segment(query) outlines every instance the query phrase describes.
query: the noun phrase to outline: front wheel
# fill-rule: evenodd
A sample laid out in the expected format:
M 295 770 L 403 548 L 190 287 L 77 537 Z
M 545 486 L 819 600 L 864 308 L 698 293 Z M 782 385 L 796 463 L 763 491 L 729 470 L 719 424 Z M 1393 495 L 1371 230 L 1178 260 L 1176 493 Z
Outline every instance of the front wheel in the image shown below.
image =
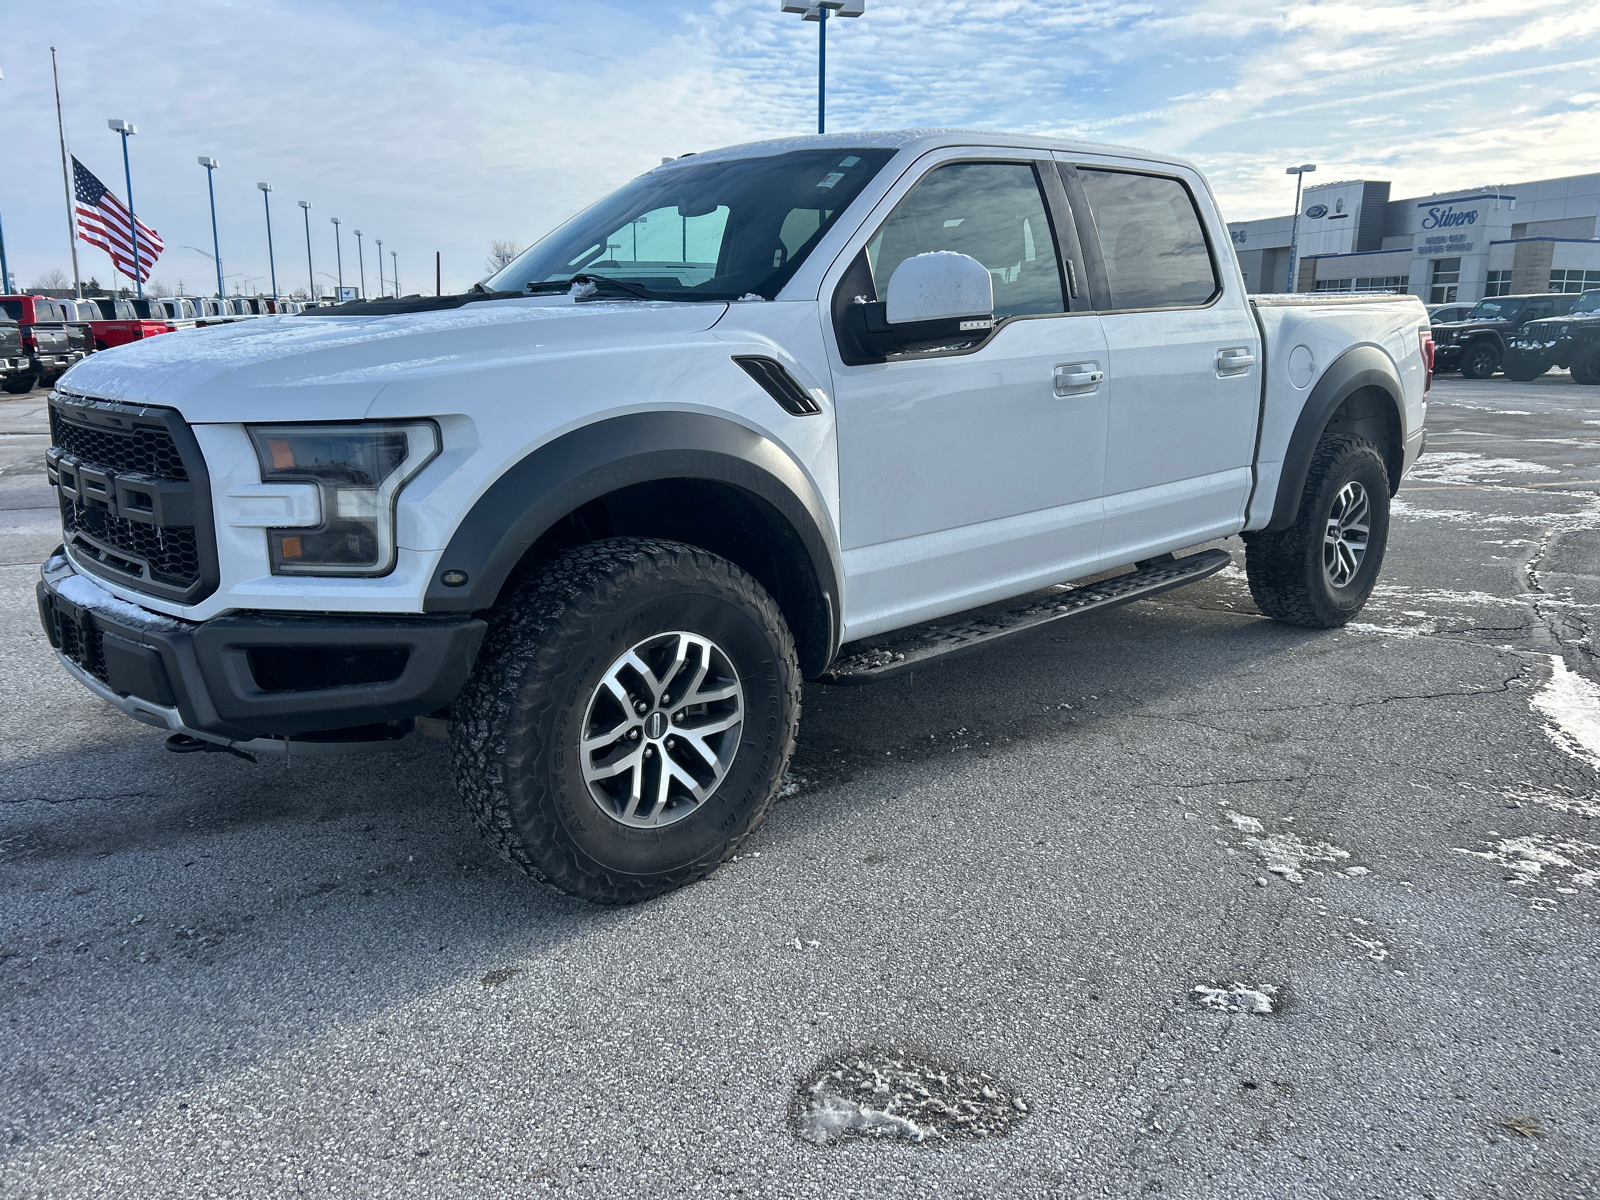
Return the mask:
M 601 904 L 641 901 L 706 876 L 734 852 L 767 812 L 792 754 L 798 720 L 801 679 L 793 640 L 774 601 L 755 579 L 731 562 L 688 545 L 651 539 L 611 539 L 566 552 L 504 599 L 467 685 L 452 707 L 451 740 L 459 791 L 483 832 L 512 863 L 570 893 Z
M 1600 348 L 1578 352 L 1575 356 L 1570 368 L 1573 381 L 1580 384 L 1593 385 L 1600 384 Z
M 1472 379 L 1486 379 L 1491 377 L 1500 366 L 1500 353 L 1493 343 L 1488 341 L 1480 341 L 1469 346 L 1464 353 L 1460 369 L 1463 376 Z
M 1250 590 L 1260 612 L 1278 621 L 1308 628 L 1336 628 L 1358 615 L 1370 594 L 1383 559 L 1389 524 L 1389 480 L 1384 461 L 1373 443 L 1348 435 L 1324 435 L 1314 452 L 1295 524 L 1282 531 L 1247 533 L 1246 569 Z
M 1529 382 L 1547 373 L 1550 365 L 1548 361 L 1522 355 L 1512 354 L 1507 357 L 1503 369 L 1505 374 L 1510 380 L 1521 383 Z

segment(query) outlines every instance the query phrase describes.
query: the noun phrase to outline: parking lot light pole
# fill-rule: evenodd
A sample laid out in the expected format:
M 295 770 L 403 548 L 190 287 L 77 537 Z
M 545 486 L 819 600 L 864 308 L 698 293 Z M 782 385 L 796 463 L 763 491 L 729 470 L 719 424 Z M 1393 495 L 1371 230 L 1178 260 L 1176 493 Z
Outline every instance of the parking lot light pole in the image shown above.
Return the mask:
M 311 239 L 309 225 L 309 212 L 312 206 L 311 202 L 302 200 L 297 203 L 302 208 L 305 224 L 305 230 L 308 265 L 308 277 L 309 299 L 314 303 L 317 299 L 317 295 L 314 270 L 312 260 Z
M 266 220 L 266 224 L 269 255 L 269 268 L 273 300 L 277 300 L 279 295 L 276 282 L 275 263 L 270 216 L 270 194 L 273 189 L 269 183 L 259 181 L 256 186 L 263 192 Z
M 392 265 L 391 278 L 395 291 L 395 298 L 399 300 L 401 293 L 398 278 L 397 251 L 391 250 L 391 259 Z
M 341 232 L 341 218 L 331 216 L 330 221 L 335 226 L 336 242 L 336 256 L 337 284 L 339 291 L 335 298 L 342 302 L 343 283 L 342 278 L 342 247 L 340 238 Z
M 820 0 L 816 3 L 805 3 L 798 0 L 780 0 L 780 10 L 784 13 L 801 15 L 803 20 L 817 22 L 819 26 L 818 59 L 818 134 L 825 134 L 826 35 L 827 22 L 830 14 L 839 17 L 858 18 L 864 14 L 865 0 Z
M 1298 226 L 1303 178 L 1303 174 L 1316 171 L 1316 164 L 1302 164 L 1286 168 L 1286 174 L 1297 176 L 1294 211 L 1292 225 L 1287 287 L 1288 292 L 1293 293 L 1297 291 L 1296 267 Z
M 0 293 L 10 293 L 11 289 L 9 269 L 6 260 L 3 230 L 3 224 L 0 224 Z M 0 80 L 4 79 L 3 71 L 0 71 Z
M 131 170 L 128 147 L 128 137 L 137 134 L 137 129 L 133 124 L 119 119 L 109 119 L 108 128 L 120 135 L 121 139 L 125 166 L 125 180 L 127 191 L 127 201 L 132 243 L 132 262 L 136 288 L 136 297 L 143 299 L 142 284 L 142 268 L 139 258 L 138 225 L 131 186 Z
M 214 171 L 218 164 L 216 159 L 201 155 L 197 160 L 207 171 L 208 187 L 214 243 L 214 258 L 217 274 L 218 298 L 222 299 L 225 294 L 222 264 L 220 258 L 220 250 L 214 190 Z
M 361 230 L 355 229 L 353 231 L 358 243 L 358 257 L 360 290 L 359 297 L 365 300 L 364 256 Z
M 380 298 L 385 298 L 387 294 L 385 288 L 385 277 L 382 268 L 382 240 L 375 238 L 377 250 L 377 261 L 380 274 Z

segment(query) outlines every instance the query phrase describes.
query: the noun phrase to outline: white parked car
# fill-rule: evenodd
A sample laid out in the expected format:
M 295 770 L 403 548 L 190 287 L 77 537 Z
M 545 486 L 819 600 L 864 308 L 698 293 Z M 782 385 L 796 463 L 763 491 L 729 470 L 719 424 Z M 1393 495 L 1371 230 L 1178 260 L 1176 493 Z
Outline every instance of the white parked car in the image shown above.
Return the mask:
M 693 155 L 654 169 L 570 220 L 468 295 L 350 304 L 140 343 L 72 368 L 51 400 L 56 436 L 47 467 L 63 498 L 64 544 L 38 585 L 47 631 L 65 667 L 97 696 L 168 732 L 172 749 L 309 752 L 378 743 L 447 719 L 461 795 L 500 852 L 526 871 L 595 901 L 635 901 L 706 875 L 729 856 L 768 810 L 792 754 L 803 678 L 863 684 L 1027 631 L 1208 577 L 1230 560 L 1204 543 L 1243 533 L 1250 589 L 1263 613 L 1298 626 L 1334 628 L 1360 612 L 1384 559 L 1391 496 L 1423 447 L 1431 346 L 1427 315 L 1416 298 L 1378 295 L 1247 296 L 1208 182 L 1185 160 L 1103 145 L 986 134 L 910 131 L 800 138 Z

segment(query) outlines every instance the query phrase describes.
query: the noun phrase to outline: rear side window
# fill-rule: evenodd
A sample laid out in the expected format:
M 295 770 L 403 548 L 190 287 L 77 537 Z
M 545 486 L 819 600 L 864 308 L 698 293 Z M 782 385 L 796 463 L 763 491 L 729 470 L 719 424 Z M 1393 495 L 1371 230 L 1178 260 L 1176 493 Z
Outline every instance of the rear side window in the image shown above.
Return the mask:
M 1025 314 L 1056 314 L 1064 311 L 1060 269 L 1043 198 L 1032 166 L 1019 163 L 956 163 L 933 169 L 898 205 L 866 249 L 878 298 L 884 299 L 895 268 L 907 258 L 932 251 L 953 251 L 971 256 L 987 267 L 992 278 L 996 319 Z
M 19 300 L 0 301 L 0 309 L 10 318 L 14 321 L 19 322 L 23 321 L 23 303 Z
M 1112 309 L 1141 309 L 1195 306 L 1207 303 L 1220 287 L 1195 203 L 1186 186 L 1177 179 L 1082 168 L 1078 171 L 1095 223 L 1102 257 L 1112 293 Z

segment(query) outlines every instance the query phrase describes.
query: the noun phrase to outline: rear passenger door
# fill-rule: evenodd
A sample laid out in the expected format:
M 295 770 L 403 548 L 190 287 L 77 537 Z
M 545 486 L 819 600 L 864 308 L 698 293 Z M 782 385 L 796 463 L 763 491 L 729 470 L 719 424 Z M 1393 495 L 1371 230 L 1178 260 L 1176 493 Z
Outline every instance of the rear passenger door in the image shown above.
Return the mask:
M 1199 177 L 1178 169 L 1160 173 L 1078 158 L 1060 165 L 1086 255 L 1107 347 L 1107 432 L 1103 566 L 1119 565 L 1236 532 L 1241 526 L 1250 488 L 1260 398 L 1259 335 L 1237 272 L 1223 273 L 1218 249 L 1206 233 L 1217 219 Z

